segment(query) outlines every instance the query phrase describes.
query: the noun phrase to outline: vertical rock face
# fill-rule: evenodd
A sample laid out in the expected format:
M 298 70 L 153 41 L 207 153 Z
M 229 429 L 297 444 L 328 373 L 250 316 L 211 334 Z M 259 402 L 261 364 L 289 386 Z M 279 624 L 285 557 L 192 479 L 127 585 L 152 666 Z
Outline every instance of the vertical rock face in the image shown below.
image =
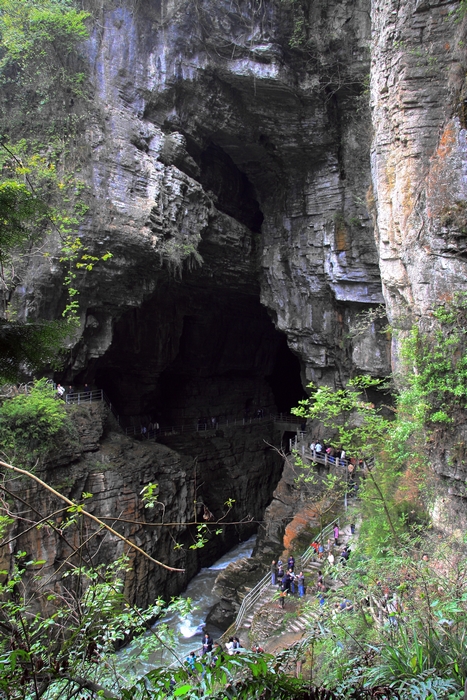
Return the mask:
M 398 366 L 398 341 L 415 320 L 422 320 L 425 329 L 430 329 L 433 308 L 440 302 L 450 300 L 455 292 L 465 290 L 467 267 L 466 249 L 467 153 L 465 109 L 466 87 L 466 22 L 459 4 L 440 0 L 410 0 L 404 3 L 373 0 L 372 5 L 372 67 L 371 100 L 374 133 L 372 151 L 373 204 L 382 281 L 389 321 L 400 331 L 394 344 L 393 361 Z M 441 480 L 436 487 L 435 519 L 447 527 L 447 521 L 465 529 L 465 416 L 457 415 L 452 430 L 435 433 L 431 462 Z
M 413 0 L 404 3 L 376 1 L 372 2 L 372 106 L 374 133 L 372 152 L 372 170 L 377 239 L 384 292 L 390 319 L 397 327 L 408 327 L 413 319 L 429 315 L 435 302 L 451 296 L 454 291 L 465 286 L 466 262 L 465 252 L 466 142 L 464 107 L 465 75 L 465 23 L 458 11 L 458 4 L 437 0 Z
M 109 376 L 126 375 L 113 390 L 122 411 L 136 415 L 163 412 L 159 397 L 164 394 L 162 374 L 198 361 L 183 349 L 184 338 L 203 337 L 202 324 L 214 345 L 220 318 L 235 320 L 244 313 L 247 325 L 267 324 L 258 300 L 265 306 L 276 329 L 285 334 L 289 348 L 300 360 L 303 386 L 309 380 L 339 384 L 356 369 L 384 375 L 388 366 L 386 340 L 372 328 L 365 339 L 352 343 L 346 334 L 357 313 L 383 302 L 372 226 L 364 202 L 370 179 L 368 158 L 369 126 L 365 95 L 369 66 L 370 2 L 318 2 L 301 6 L 272 0 L 262 3 L 246 0 L 236 3 L 198 2 L 161 2 L 106 4 L 86 46 L 96 105 L 87 135 L 90 154 L 86 172 L 94 203 L 85 234 L 92 251 L 110 249 L 114 258 L 96 273 L 86 275 L 81 284 L 82 336 L 68 371 L 79 378 L 98 376 L 110 391 Z M 251 372 L 251 361 L 234 369 L 210 363 L 209 370 L 193 367 L 194 374 L 213 377 L 226 372 Z M 253 397 L 247 390 L 234 410 L 242 411 L 248 401 L 268 402 L 268 396 Z M 43 304 L 59 308 L 60 295 L 43 294 Z M 199 410 L 228 410 L 209 400 L 200 400 Z M 45 270 L 35 271 L 34 287 L 38 297 Z M 118 364 L 120 351 L 127 356 Z
M 143 606 L 149 606 L 159 596 L 169 597 L 180 593 L 200 567 L 209 565 L 223 553 L 254 533 L 282 470 L 281 459 L 267 444 L 277 440 L 271 422 L 259 426 L 229 427 L 221 431 L 166 439 L 177 451 L 168 445 L 137 441 L 110 429 L 106 407 L 99 403 L 69 407 L 81 441 L 70 446 L 63 444 L 39 475 L 66 497 L 78 502 L 83 501 L 83 493 L 92 494 L 84 503 L 84 507 L 129 541 L 134 543 L 154 559 L 173 569 L 163 568 L 130 547 L 128 543 L 85 518 L 73 525 L 74 517 L 55 496 L 36 484 L 14 481 L 9 485 L 22 499 L 23 516 L 33 520 L 58 512 L 57 527 L 24 528 L 24 521 L 16 520 L 10 533 L 12 551 L 25 551 L 30 558 L 47 562 L 41 571 L 51 589 L 67 570 L 67 561 L 78 563 L 73 551 L 81 552 L 84 564 L 109 564 L 125 553 L 130 559 L 130 569 L 126 577 L 126 591 L 129 599 Z M 148 509 L 142 499 L 143 489 L 150 483 L 157 484 L 157 503 Z M 201 549 L 195 546 L 198 537 L 196 523 L 209 524 L 210 519 L 221 523 L 204 532 L 205 545 Z M 30 571 L 30 586 L 34 587 L 35 569 Z M 28 501 L 34 505 L 26 517 L 25 505 Z M 226 499 L 232 499 L 229 509 L 225 504 Z

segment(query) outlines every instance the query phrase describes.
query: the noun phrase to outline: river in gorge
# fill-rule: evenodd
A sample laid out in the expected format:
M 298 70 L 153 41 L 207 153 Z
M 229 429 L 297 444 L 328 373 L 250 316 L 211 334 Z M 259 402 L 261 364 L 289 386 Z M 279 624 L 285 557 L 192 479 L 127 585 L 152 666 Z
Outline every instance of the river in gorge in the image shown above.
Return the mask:
M 211 608 L 220 600 L 213 592 L 214 582 L 220 570 L 224 569 L 231 563 L 243 557 L 250 557 L 255 543 L 256 535 L 248 540 L 239 544 L 218 560 L 211 567 L 201 569 L 198 575 L 193 578 L 181 596 L 192 600 L 194 606 L 192 612 L 186 617 L 182 617 L 178 614 L 169 615 L 155 625 L 156 630 L 158 624 L 166 623 L 174 633 L 176 640 L 175 651 L 180 658 L 185 659 L 191 651 L 198 651 L 201 646 L 205 620 Z M 138 652 L 139 646 L 136 640 L 118 653 L 118 665 L 125 676 L 125 669 L 131 668 L 132 675 L 140 676 L 155 667 L 173 664 L 174 656 L 166 650 L 155 653 L 146 661 L 142 661 Z M 215 640 L 221 635 L 222 631 L 210 625 L 208 631 Z

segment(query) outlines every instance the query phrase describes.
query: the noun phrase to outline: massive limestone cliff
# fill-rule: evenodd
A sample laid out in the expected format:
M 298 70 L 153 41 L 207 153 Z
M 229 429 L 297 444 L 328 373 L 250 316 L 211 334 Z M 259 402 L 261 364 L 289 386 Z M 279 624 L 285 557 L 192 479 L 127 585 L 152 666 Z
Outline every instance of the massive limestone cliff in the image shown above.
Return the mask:
M 301 398 L 308 380 L 339 385 L 357 370 L 380 376 L 389 372 L 389 350 L 383 320 L 377 319 L 353 340 L 348 333 L 359 312 L 386 303 L 391 323 L 404 331 L 415 317 L 429 314 L 436 299 L 464 286 L 465 125 L 463 45 L 464 22 L 455 3 L 432 0 L 391 1 L 375 0 L 257 1 L 109 0 L 92 9 L 91 37 L 81 49 L 88 66 L 92 100 L 85 137 L 81 145 L 82 175 L 89 187 L 90 214 L 79 231 L 90 252 L 112 251 L 112 260 L 79 278 L 81 330 L 61 379 L 67 382 L 94 382 L 105 389 L 119 409 L 123 425 L 148 421 L 194 426 L 201 417 L 246 418 L 258 409 L 286 411 Z M 32 263 L 17 292 L 18 313 L 57 317 L 63 308 L 62 269 L 54 262 L 57 242 L 52 236 L 47 244 L 52 256 Z M 174 448 L 191 458 L 218 459 L 221 466 L 232 460 L 232 445 L 209 450 L 194 438 L 175 440 Z M 455 478 L 462 504 L 465 476 L 459 461 L 440 453 L 437 470 Z M 265 467 L 263 509 L 279 478 Z M 255 458 L 250 458 L 235 477 L 241 481 Z M 371 68 L 371 113 L 367 108 Z
M 465 11 L 460 3 L 441 0 L 415 0 L 403 3 L 374 0 L 372 4 L 372 59 L 371 102 L 374 133 L 372 151 L 373 206 L 382 282 L 389 320 L 398 331 L 393 344 L 393 361 L 397 369 L 399 340 L 415 320 L 421 321 L 425 330 L 430 328 L 433 308 L 441 301 L 449 301 L 455 292 L 466 290 L 466 176 L 467 158 L 465 108 L 467 58 L 465 50 L 466 30 Z M 443 484 L 437 486 L 438 498 L 434 513 L 439 520 L 455 511 L 458 524 L 465 523 L 466 472 L 464 454 L 466 433 L 465 416 L 456 416 L 456 428 L 437 436 L 431 458 L 434 469 L 441 477 Z
M 127 415 L 157 414 L 161 418 L 178 421 L 200 413 L 242 412 L 251 404 L 290 407 L 301 394 L 296 390 L 281 398 L 268 396 L 263 389 L 239 388 L 246 373 L 272 375 L 256 348 L 248 348 L 249 359 L 223 356 L 239 352 L 253 325 L 259 334 L 276 338 L 276 362 L 291 369 L 283 384 L 300 383 L 291 349 L 300 362 L 302 386 L 310 379 L 340 384 L 356 368 L 382 375 L 388 370 L 386 339 L 374 331 L 352 343 L 346 334 L 357 312 L 383 302 L 371 222 L 364 201 L 370 178 L 368 154 L 370 135 L 366 101 L 370 35 L 369 2 L 314 3 L 308 7 L 282 2 L 194 3 L 178 2 L 105 3 L 85 47 L 93 90 L 93 111 L 86 137 L 89 154 L 82 174 L 91 187 L 92 213 L 81 232 L 93 250 L 112 250 L 112 261 L 81 280 L 82 333 L 66 378 L 97 379 Z M 61 271 L 45 261 L 25 286 L 39 313 L 58 314 L 63 301 L 59 288 Z M 204 395 L 206 376 L 212 384 L 222 383 L 222 399 Z M 171 395 L 183 374 L 184 405 Z M 239 395 L 234 406 L 230 391 Z

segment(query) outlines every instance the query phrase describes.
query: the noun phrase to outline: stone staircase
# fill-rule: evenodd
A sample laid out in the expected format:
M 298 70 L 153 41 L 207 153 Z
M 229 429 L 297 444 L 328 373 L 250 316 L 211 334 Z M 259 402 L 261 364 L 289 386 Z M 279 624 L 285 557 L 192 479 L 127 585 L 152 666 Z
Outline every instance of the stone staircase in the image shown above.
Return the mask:
M 270 582 L 270 574 L 267 574 L 254 588 L 246 592 L 236 622 L 228 628 L 222 636 L 224 642 L 230 635 L 239 634 L 243 629 L 247 634 L 251 626 L 254 618 L 259 609 L 275 600 L 279 603 L 277 594 L 279 590 L 278 585 L 273 586 Z M 310 594 L 314 595 L 316 590 L 316 583 L 319 570 L 323 570 L 326 587 L 328 591 L 336 590 L 342 585 L 340 581 L 331 576 L 331 569 L 325 555 L 320 561 L 315 555 L 311 556 L 308 549 L 296 563 L 296 571 L 303 571 L 305 578 L 306 590 L 305 601 Z M 319 619 L 318 611 L 306 610 L 296 618 L 288 621 L 288 629 L 296 633 L 304 632 L 310 624 Z M 340 531 L 339 542 L 335 555 L 337 563 L 338 557 L 336 556 L 347 543 L 352 536 L 350 525 L 348 525 Z M 337 519 L 324 528 L 316 540 L 325 543 Z M 241 611 L 249 597 L 252 597 L 252 604 L 247 607 L 246 611 Z M 297 591 L 292 597 L 299 600 Z

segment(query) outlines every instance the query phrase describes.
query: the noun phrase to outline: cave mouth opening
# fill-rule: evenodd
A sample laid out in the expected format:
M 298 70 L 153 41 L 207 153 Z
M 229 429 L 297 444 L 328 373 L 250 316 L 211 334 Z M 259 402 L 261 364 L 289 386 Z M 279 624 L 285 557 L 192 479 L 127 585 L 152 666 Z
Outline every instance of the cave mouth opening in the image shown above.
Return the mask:
M 185 273 L 180 281 L 161 275 L 154 293 L 138 308 L 129 309 L 114 323 L 112 345 L 80 379 L 104 389 L 116 406 L 124 424 L 145 424 L 157 422 L 161 425 L 194 426 L 206 419 L 240 419 L 260 414 L 288 413 L 306 395 L 302 386 L 300 361 L 288 347 L 286 335 L 276 329 L 266 309 L 260 302 L 257 255 L 253 234 L 260 233 L 263 216 L 253 185 L 222 147 L 209 139 L 198 153 L 199 179 L 204 189 L 214 193 L 216 209 L 227 216 L 214 217 L 202 237 L 204 265 Z
M 296 407 L 299 401 L 307 398 L 301 379 L 301 368 L 299 359 L 289 348 L 285 334 L 279 334 L 279 338 L 274 367 L 272 373 L 265 378 L 272 390 L 278 412 L 289 414 L 292 408 Z
M 127 311 L 115 324 L 113 342 L 105 354 L 95 362 L 92 376 L 87 375 L 80 378 L 82 382 L 94 383 L 108 394 L 118 411 L 124 425 L 138 425 L 156 421 L 161 425 L 196 427 L 200 420 L 216 418 L 220 421 L 256 416 L 260 410 L 264 416 L 280 412 L 287 413 L 306 395 L 301 382 L 299 360 L 288 347 L 285 335 L 277 330 L 257 296 L 236 295 L 227 290 L 206 290 L 190 288 L 173 284 L 171 303 L 167 304 L 168 290 L 163 288 L 139 308 Z

